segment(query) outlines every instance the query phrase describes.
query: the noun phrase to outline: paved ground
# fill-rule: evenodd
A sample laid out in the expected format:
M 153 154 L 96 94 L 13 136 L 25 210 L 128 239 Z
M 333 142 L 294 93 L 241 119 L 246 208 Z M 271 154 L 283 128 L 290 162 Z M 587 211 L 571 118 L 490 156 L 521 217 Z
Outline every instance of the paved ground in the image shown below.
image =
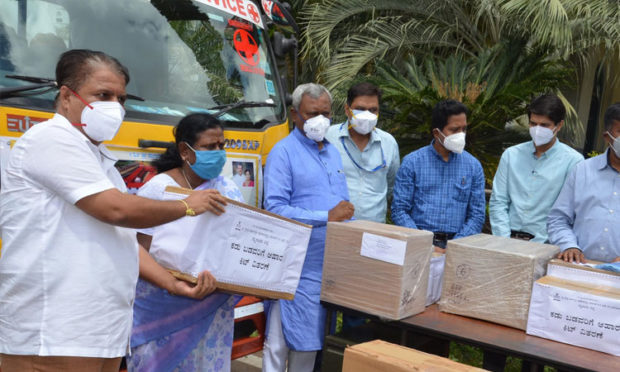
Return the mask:
M 231 372 L 258 372 L 262 370 L 262 351 L 242 357 L 232 361 L 231 368 Z

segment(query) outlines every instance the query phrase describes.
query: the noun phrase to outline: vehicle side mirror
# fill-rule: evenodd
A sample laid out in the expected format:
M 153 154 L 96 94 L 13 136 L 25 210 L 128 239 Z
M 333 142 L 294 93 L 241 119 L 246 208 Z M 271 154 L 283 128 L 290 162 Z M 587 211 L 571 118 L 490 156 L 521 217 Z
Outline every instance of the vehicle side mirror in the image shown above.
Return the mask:
M 292 28 L 297 35 L 301 32 L 291 13 L 291 8 L 290 4 L 286 3 L 282 3 L 276 0 L 262 0 L 261 2 L 263 10 L 268 17 L 276 24 L 282 26 L 287 26 Z
M 289 38 L 285 37 L 281 32 L 275 31 L 273 35 L 273 47 L 275 55 L 279 58 L 282 58 L 290 52 L 297 49 L 298 45 L 297 39 L 293 35 Z

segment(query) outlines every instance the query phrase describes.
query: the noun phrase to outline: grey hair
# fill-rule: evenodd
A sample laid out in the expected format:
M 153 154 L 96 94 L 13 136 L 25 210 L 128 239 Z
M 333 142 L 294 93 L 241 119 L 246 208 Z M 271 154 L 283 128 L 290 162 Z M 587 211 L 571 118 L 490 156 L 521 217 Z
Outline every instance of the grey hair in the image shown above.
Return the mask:
M 298 110 L 304 95 L 308 95 L 312 98 L 317 99 L 323 95 L 323 94 L 327 94 L 331 105 L 332 101 L 332 96 L 330 92 L 323 85 L 312 83 L 305 83 L 307 84 L 302 84 L 296 87 L 292 94 L 292 105 L 295 110 Z

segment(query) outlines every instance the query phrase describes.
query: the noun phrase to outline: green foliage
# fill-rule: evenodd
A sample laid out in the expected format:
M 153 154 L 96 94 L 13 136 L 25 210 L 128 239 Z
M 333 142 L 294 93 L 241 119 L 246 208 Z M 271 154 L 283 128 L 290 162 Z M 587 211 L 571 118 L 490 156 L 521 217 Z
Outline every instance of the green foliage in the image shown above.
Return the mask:
M 373 78 L 382 88 L 392 91 L 384 107 L 396 112 L 390 123 L 394 128 L 397 140 L 411 147 L 427 133 L 429 109 L 442 96 L 464 97 L 481 89 L 480 99 L 468 101 L 472 112 L 469 150 L 480 155 L 488 178 L 494 169 L 494 164 L 502 149 L 514 140 L 511 134 L 502 132 L 505 122 L 523 114 L 525 106 L 536 92 L 555 91 L 568 107 L 568 116 L 563 131 L 563 139 L 574 145 L 581 143 L 585 127 L 579 122 L 575 110 L 559 92 L 563 84 L 573 82 L 592 59 L 591 54 L 604 55 L 603 67 L 608 68 L 620 59 L 620 2 L 605 0 L 552 0 L 542 1 L 520 0 L 316 0 L 307 2 L 299 12 L 302 29 L 302 80 L 322 82 L 334 93 L 337 113 L 340 112 L 345 90 L 361 78 Z M 455 72 L 441 81 L 432 76 L 442 72 Z M 464 65 L 477 65 L 472 73 L 457 67 Z
M 450 359 L 460 363 L 482 368 L 483 362 L 483 351 L 479 348 L 468 345 L 455 342 L 450 342 L 450 353 L 449 357 Z M 522 360 L 516 357 L 508 356 L 506 360 L 505 372 L 518 372 L 522 371 L 521 364 L 522 366 Z M 557 372 L 554 368 L 548 366 L 544 366 L 544 372 Z
M 430 142 L 431 114 L 434 104 L 445 99 L 454 99 L 465 103 L 470 111 L 468 117 L 467 150 L 480 160 L 483 165 L 488 184 L 490 184 L 502 151 L 506 146 L 523 141 L 524 137 L 517 131 L 505 130 L 506 123 L 524 113 L 526 104 L 538 94 L 556 90 L 569 80 L 570 71 L 554 61 L 534 53 L 528 55 L 516 54 L 512 45 L 498 45 L 493 48 L 485 50 L 474 58 L 460 54 L 452 55 L 444 59 L 429 57 L 418 60 L 411 54 L 397 66 L 382 62 L 377 63 L 377 75 L 368 78 L 383 88 L 383 105 L 389 114 L 382 117 L 384 127 L 397 137 L 403 155 Z
M 478 348 L 468 345 L 458 343 L 454 342 L 450 342 L 450 353 L 449 358 L 460 363 L 461 363 L 481 368 L 483 363 L 483 355 L 482 351 Z
M 171 21 L 171 25 L 178 35 L 186 44 L 191 46 L 198 62 L 204 70 L 209 80 L 206 87 L 216 101 L 221 104 L 237 102 L 244 97 L 241 85 L 236 86 L 231 84 L 232 79 L 227 80 L 225 67 L 219 54 L 212 52 L 221 50 L 223 41 L 221 36 L 213 27 L 209 21 Z

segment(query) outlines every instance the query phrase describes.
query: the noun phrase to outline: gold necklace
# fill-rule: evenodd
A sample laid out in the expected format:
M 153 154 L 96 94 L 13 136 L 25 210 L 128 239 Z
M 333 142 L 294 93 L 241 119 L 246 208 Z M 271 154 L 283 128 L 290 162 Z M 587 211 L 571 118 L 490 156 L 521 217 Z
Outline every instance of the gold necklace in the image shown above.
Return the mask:
M 193 190 L 193 188 L 188 180 L 188 178 L 187 178 L 183 168 L 181 166 L 181 171 L 184 178 L 190 190 Z

